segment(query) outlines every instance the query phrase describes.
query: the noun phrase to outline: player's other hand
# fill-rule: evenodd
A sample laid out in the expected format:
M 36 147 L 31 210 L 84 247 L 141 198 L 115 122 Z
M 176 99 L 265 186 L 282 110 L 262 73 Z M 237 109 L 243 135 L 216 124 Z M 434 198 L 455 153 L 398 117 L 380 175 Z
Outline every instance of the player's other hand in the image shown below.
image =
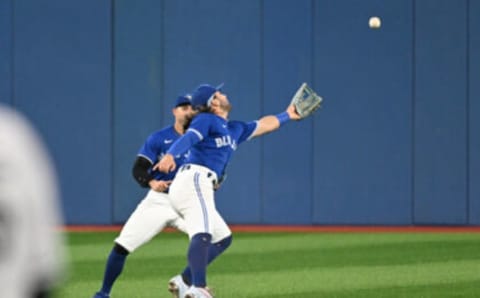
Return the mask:
M 294 105 L 292 104 L 293 105 L 289 105 L 286 111 L 288 114 L 291 120 L 299 120 L 301 119 L 299 114 L 297 113 Z
M 151 189 L 157 192 L 162 192 L 166 191 L 172 182 L 172 180 L 167 181 L 159 180 L 151 180 L 149 183 Z
M 168 173 L 175 170 L 176 166 L 176 164 L 173 155 L 169 154 L 165 154 L 162 158 L 153 168 L 153 170 L 157 170 L 161 172 Z

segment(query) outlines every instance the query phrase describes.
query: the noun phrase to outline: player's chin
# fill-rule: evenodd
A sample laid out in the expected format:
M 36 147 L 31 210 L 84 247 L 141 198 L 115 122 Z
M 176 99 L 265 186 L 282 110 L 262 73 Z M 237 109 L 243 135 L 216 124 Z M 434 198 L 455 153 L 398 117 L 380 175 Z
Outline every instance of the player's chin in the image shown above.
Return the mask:
M 221 107 L 224 111 L 229 112 L 232 110 L 232 105 L 228 103 L 227 104 L 223 104 Z
M 193 114 L 189 115 L 186 115 L 185 118 L 184 116 L 182 120 L 183 124 L 189 123 L 193 118 L 195 115 Z

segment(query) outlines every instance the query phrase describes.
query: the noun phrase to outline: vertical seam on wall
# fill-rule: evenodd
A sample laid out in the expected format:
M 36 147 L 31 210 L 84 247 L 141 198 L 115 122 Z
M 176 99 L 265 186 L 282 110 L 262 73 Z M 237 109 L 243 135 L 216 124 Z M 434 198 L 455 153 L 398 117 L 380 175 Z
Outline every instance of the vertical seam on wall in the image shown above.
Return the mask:
M 111 109 L 110 107 L 111 117 L 110 121 L 111 127 L 111 140 L 110 144 L 111 160 L 111 195 L 112 193 L 111 202 L 111 217 L 110 221 L 112 225 L 115 220 L 115 197 L 116 199 L 115 190 L 115 148 L 114 144 L 115 140 L 115 0 L 111 0 L 110 15 L 110 31 L 111 37 L 110 42 L 111 50 L 110 48 L 111 58 L 110 65 L 111 71 L 110 88 L 111 94 L 110 99 Z
M 312 118 L 311 125 L 311 153 L 310 157 L 312 162 L 310 164 L 310 192 L 311 190 L 310 199 L 310 224 L 314 224 L 314 218 L 315 196 L 315 181 L 314 177 L 315 173 L 314 169 L 315 167 L 315 117 L 310 117 Z M 310 53 L 310 59 L 311 63 L 310 70 L 310 75 L 311 81 L 315 88 L 319 87 L 315 85 L 315 56 L 315 46 L 314 48 L 315 43 L 314 39 L 315 35 L 314 33 L 315 27 L 315 1 L 311 0 L 310 4 L 311 12 L 311 35 L 310 42 L 311 40 Z
M 415 110 L 415 102 L 416 98 L 415 96 L 416 86 L 415 82 L 416 78 L 416 62 L 415 58 L 416 50 L 416 17 L 415 0 L 412 0 L 412 71 L 412 94 L 411 109 L 412 113 L 411 128 L 411 136 L 412 140 L 411 147 L 411 206 L 411 218 L 412 224 L 416 224 L 415 211 L 415 149 L 415 126 L 416 122 L 415 119 L 416 115 Z
M 265 73 L 264 54 L 264 16 L 264 0 L 261 0 L 259 3 L 260 9 L 259 15 L 260 35 L 260 85 L 260 114 L 263 115 L 264 111 L 264 107 L 265 99 L 264 101 L 265 93 L 265 87 L 264 89 L 265 82 L 264 77 Z M 264 166 L 265 168 L 264 157 L 265 149 L 264 142 L 264 138 L 262 138 L 260 144 L 260 174 L 259 196 L 260 202 L 259 207 L 260 223 L 264 223 L 265 219 L 264 213 L 265 195 L 265 190 L 264 186 L 265 182 L 265 175 Z
M 15 96 L 16 98 L 15 89 L 15 56 L 16 58 L 15 51 L 15 10 L 14 5 L 15 7 L 15 1 L 11 0 L 11 33 L 10 31 L 11 37 L 10 36 L 11 41 L 11 45 L 10 50 L 11 50 L 10 57 L 10 73 L 11 75 L 10 80 L 11 78 L 10 86 L 11 90 L 10 94 L 11 94 L 10 102 L 12 107 L 16 106 L 15 105 Z
M 160 6 L 161 11 L 160 12 L 160 19 L 161 17 L 160 24 L 160 52 L 161 50 L 159 63 L 160 65 L 159 73 L 160 77 L 160 93 L 159 95 L 160 107 L 163 116 L 165 116 L 165 89 L 164 91 L 165 83 L 165 75 L 164 77 L 165 72 L 164 70 L 165 52 L 165 1 L 161 1 Z M 163 117 L 160 124 L 162 127 L 168 124 L 166 122 L 164 119 L 167 117 Z
M 470 21 L 469 6 L 470 0 L 467 0 L 466 3 L 466 221 L 468 225 L 470 222 L 470 173 L 470 81 L 469 83 L 470 75 L 470 61 L 469 57 L 470 51 Z

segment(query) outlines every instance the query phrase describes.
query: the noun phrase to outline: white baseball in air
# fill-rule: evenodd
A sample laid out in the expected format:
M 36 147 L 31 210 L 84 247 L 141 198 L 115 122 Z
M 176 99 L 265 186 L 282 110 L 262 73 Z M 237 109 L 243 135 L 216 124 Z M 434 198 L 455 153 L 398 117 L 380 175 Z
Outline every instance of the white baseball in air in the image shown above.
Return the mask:
M 373 29 L 377 29 L 380 28 L 381 24 L 381 21 L 379 17 L 375 16 L 371 17 L 370 16 L 369 23 L 369 27 Z

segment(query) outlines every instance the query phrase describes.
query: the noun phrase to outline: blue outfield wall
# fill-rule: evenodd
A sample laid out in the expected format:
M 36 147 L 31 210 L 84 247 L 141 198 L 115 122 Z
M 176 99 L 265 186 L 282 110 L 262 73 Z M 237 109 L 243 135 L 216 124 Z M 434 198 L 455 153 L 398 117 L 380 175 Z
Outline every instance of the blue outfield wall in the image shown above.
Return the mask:
M 412 132 L 412 1 L 373 1 L 325 1 L 315 2 L 314 46 L 314 80 L 316 87 L 325 97 L 325 108 L 314 118 L 314 154 L 313 158 L 314 172 L 314 222 L 322 224 L 404 224 L 412 222 L 411 214 Z M 373 15 L 380 15 L 384 21 L 380 30 L 373 30 L 368 27 L 368 18 Z M 342 16 L 342 21 L 338 22 L 338 16 Z
M 468 12 L 468 28 L 469 32 L 468 37 L 468 57 L 467 72 L 468 79 L 467 109 L 468 125 L 467 123 L 468 137 L 467 141 L 468 159 L 467 165 L 468 169 L 468 194 L 467 198 L 468 202 L 468 223 L 478 225 L 480 225 L 480 132 L 480 84 L 477 83 L 480 76 L 480 1 L 476 0 L 467 2 Z
M 415 59 L 414 128 L 414 219 L 416 223 L 429 224 L 436 223 L 463 224 L 467 223 L 467 108 L 467 32 L 466 1 L 455 1 L 441 0 L 439 1 L 417 1 L 415 6 L 416 26 L 414 43 Z M 445 22 L 448 17 L 459 21 L 452 24 Z
M 312 206 L 313 200 L 305 200 L 301 197 L 313 198 L 312 189 L 313 165 L 311 161 L 312 152 L 313 128 L 313 117 L 297 123 L 289 123 L 276 132 L 261 139 L 262 149 L 260 168 L 262 174 L 260 179 L 261 185 L 261 203 L 262 223 L 275 224 L 310 224 L 312 220 Z M 262 113 L 276 113 L 284 110 L 295 90 L 304 81 L 312 84 L 313 66 L 312 38 L 313 20 L 312 2 L 307 0 L 297 1 L 295 6 L 291 6 L 291 1 L 285 0 L 281 1 L 270 0 L 264 1 L 262 22 L 263 26 L 262 58 L 263 64 Z M 295 20 L 295 22 L 285 22 L 289 19 Z M 303 46 L 289 46 L 299 44 Z
M 13 30 L 12 26 L 13 14 L 13 0 L 7 0 L 3 1 L 0 1 L 0 103 L 11 105 L 13 99 L 12 89 L 13 76 L 12 78 L 13 57 L 12 53 L 13 47 L 12 48 Z
M 111 15 L 110 2 L 93 0 L 81 1 L 44 1 L 25 0 L 14 2 L 14 70 L 12 76 L 14 80 L 14 105 L 32 119 L 45 139 L 55 161 L 60 180 L 63 200 L 63 209 L 68 223 L 106 223 L 111 221 L 112 188 L 111 153 L 112 146 L 111 101 Z
M 295 90 L 304 81 L 309 82 L 325 99 L 324 106 L 312 118 L 286 125 L 279 131 L 241 145 L 228 168 L 228 180 L 217 193 L 217 207 L 229 223 L 254 224 L 372 224 L 395 225 L 430 224 L 479 225 L 480 221 L 480 88 L 476 81 L 480 75 L 480 0 L 414 0 L 231 0 L 93 1 L 27 0 L 15 1 L 0 1 L 0 103 L 11 104 L 31 118 L 46 141 L 54 158 L 60 178 L 65 217 L 68 224 L 119 224 L 125 221 L 147 191 L 137 186 L 131 175 L 131 167 L 138 149 L 150 133 L 172 122 L 172 102 L 180 93 L 190 91 L 200 83 L 226 83 L 224 90 L 233 103 L 232 119 L 253 120 L 265 114 L 275 114 L 284 110 Z M 368 27 L 368 18 L 374 15 L 382 17 L 382 27 L 376 31 Z

